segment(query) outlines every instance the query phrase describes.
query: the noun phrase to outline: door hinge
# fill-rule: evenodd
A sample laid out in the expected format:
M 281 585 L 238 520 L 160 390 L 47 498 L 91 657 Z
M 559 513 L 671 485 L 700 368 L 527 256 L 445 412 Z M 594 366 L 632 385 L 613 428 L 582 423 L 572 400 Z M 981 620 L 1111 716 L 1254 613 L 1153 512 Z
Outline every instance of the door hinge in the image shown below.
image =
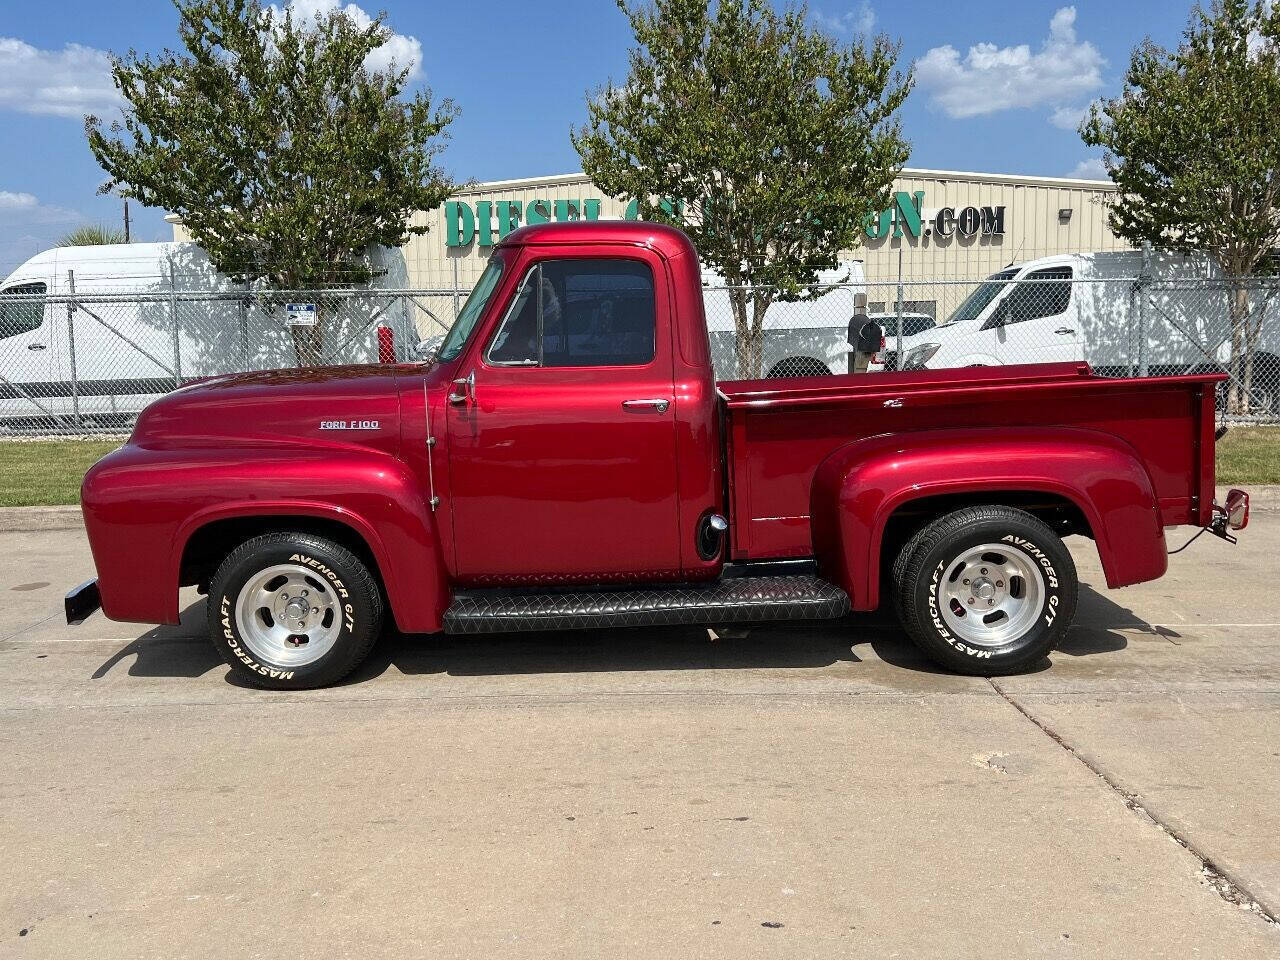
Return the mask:
M 427 447 L 434 447 L 436 444 L 436 438 L 433 436 L 429 436 L 427 439 Z
M 440 498 L 437 496 L 430 497 L 429 504 L 433 511 L 436 509 L 440 502 Z

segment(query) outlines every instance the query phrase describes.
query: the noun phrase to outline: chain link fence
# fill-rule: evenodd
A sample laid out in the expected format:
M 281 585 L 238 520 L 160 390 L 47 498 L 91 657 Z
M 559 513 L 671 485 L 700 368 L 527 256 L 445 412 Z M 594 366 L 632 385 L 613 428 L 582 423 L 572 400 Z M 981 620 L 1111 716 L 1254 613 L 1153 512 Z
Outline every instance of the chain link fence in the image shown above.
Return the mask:
M 1229 374 L 1216 399 L 1223 422 L 1280 422 L 1280 278 L 1255 279 L 1242 286 L 1218 279 L 1079 278 L 1067 267 L 1047 267 L 1018 276 L 1017 267 L 982 280 L 872 282 L 816 287 L 794 302 L 774 299 L 757 320 L 753 298 L 731 287 L 707 286 L 703 295 L 715 369 L 720 380 L 852 373 L 871 376 L 894 370 L 1084 361 L 1106 376 L 1157 376 L 1217 370 Z M 426 344 L 449 328 L 469 291 L 446 289 L 271 292 L 181 291 L 46 293 L 41 283 L 7 288 L 0 297 L 0 434 L 65 434 L 126 429 L 149 401 L 194 379 L 224 373 L 327 364 L 391 362 L 420 359 Z M 850 335 L 851 318 L 866 314 L 873 326 Z

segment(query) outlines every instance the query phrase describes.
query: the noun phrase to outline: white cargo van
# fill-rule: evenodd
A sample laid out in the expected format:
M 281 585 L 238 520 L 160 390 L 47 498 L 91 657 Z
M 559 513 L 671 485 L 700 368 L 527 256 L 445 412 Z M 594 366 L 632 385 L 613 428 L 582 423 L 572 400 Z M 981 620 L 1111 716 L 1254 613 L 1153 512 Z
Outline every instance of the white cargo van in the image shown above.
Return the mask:
M 59 423 L 95 427 L 127 424 L 150 400 L 191 379 L 225 372 L 295 366 L 296 355 L 285 309 L 233 296 L 244 289 L 216 271 L 201 248 L 191 243 L 142 243 L 138 244 L 61 247 L 40 253 L 16 269 L 0 286 L 0 423 L 13 427 Z M 335 297 L 325 318 L 326 346 L 334 362 L 373 362 L 379 359 L 379 337 L 391 342 L 396 359 L 406 359 L 417 339 L 409 303 L 374 297 Z M 399 250 L 376 250 L 370 258 L 380 277 L 374 287 L 403 287 L 405 280 L 403 257 Z M 378 327 L 390 328 L 390 336 L 378 333 Z
M 935 368 L 1086 360 L 1097 371 L 1111 376 L 1137 372 L 1140 365 L 1154 375 L 1225 368 L 1229 360 L 1231 328 L 1229 294 L 1217 264 L 1208 256 L 1148 253 L 1145 265 L 1142 251 L 1120 251 L 1049 256 L 1009 267 L 992 275 L 972 292 L 942 325 L 903 340 L 903 366 Z M 1273 390 L 1280 377 L 1280 297 L 1253 294 L 1252 309 L 1264 311 L 1262 335 L 1256 349 L 1253 382 L 1262 390 Z M 1275 397 L 1255 397 L 1255 403 L 1273 407 Z M 1144 277 L 1141 286 L 1130 282 Z

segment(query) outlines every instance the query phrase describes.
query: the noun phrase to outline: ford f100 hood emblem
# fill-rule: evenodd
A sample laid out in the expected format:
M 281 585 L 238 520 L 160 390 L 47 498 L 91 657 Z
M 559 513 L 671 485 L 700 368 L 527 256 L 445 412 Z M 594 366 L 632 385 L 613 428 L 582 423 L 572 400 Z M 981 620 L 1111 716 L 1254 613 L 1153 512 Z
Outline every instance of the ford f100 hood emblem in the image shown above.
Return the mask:
M 320 430 L 378 430 L 380 425 L 378 420 L 322 420 L 319 424 Z

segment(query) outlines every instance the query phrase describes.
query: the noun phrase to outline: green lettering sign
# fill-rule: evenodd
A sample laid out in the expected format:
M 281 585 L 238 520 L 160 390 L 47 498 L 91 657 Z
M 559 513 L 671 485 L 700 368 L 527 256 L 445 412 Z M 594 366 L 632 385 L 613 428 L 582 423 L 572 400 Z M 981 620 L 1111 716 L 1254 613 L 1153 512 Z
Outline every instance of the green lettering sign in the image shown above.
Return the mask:
M 448 201 L 445 205 L 445 243 L 448 248 L 465 247 L 474 242 L 481 246 L 491 246 L 519 227 L 522 221 L 528 225 L 560 221 L 600 221 L 603 201 L 599 198 L 579 199 L 533 199 L 524 204 L 513 200 L 477 200 L 472 204 L 465 201 Z M 683 206 L 670 200 L 662 200 L 659 206 L 673 218 Z M 626 208 L 624 218 L 631 220 L 639 219 L 639 201 L 632 200 Z M 493 224 L 495 215 L 497 221 L 496 238 Z
M 905 219 L 908 234 L 912 237 L 918 238 L 921 234 L 921 217 L 920 212 L 924 196 L 924 191 L 916 191 L 913 196 L 903 192 L 895 192 L 894 197 L 897 212 L 893 219 L 893 238 L 899 238 L 903 236 L 902 226 Z
M 893 222 L 893 209 L 886 209 L 877 214 L 868 215 L 865 231 L 867 237 L 871 239 L 881 239 L 887 236 Z
M 474 237 L 475 229 L 474 215 L 468 203 L 455 201 L 450 201 L 445 204 L 446 228 L 446 247 L 453 247 L 465 246 L 471 243 Z
M 558 222 L 562 222 L 579 219 L 579 202 L 575 200 L 557 199 L 554 203 L 555 218 Z
M 492 205 L 490 201 L 476 201 L 475 206 L 475 212 L 478 229 L 478 242 L 480 246 L 489 246 L 493 245 L 492 230 Z
M 526 205 L 525 212 L 525 223 L 528 225 L 551 222 L 551 211 L 549 203 L 547 200 L 536 199 L 531 201 Z
M 494 205 L 498 218 L 498 237 L 500 241 L 520 225 L 521 207 L 518 201 L 496 201 Z

